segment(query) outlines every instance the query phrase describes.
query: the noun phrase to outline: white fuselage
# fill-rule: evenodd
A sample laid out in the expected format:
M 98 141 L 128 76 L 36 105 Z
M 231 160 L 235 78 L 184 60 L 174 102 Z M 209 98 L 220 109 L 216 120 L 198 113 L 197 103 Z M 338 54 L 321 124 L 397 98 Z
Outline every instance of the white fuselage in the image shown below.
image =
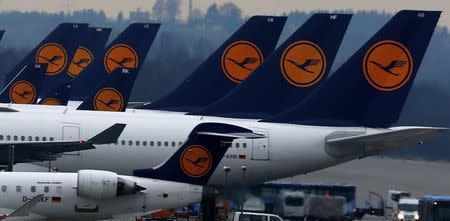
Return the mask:
M 158 165 L 174 153 L 185 140 L 193 128 L 200 123 L 207 122 L 218 122 L 232 124 L 250 129 L 257 133 L 264 133 L 268 138 L 252 140 L 239 139 L 235 140 L 211 179 L 210 184 L 239 184 L 243 182 L 251 184 L 302 174 L 329 167 L 358 157 L 360 156 L 349 156 L 339 159 L 334 158 L 325 151 L 325 137 L 332 133 L 346 131 L 367 133 L 375 133 L 387 129 L 369 129 L 357 127 L 325 127 L 259 122 L 252 120 L 194 116 L 165 112 L 139 110 L 119 113 L 113 112 L 79 111 L 71 110 L 64 107 L 33 108 L 16 105 L 11 107 L 18 109 L 22 112 L 9 112 L 0 114 L 0 135 L 33 137 L 53 137 L 57 139 L 70 139 L 74 137 L 86 140 L 112 125 L 116 123 L 125 123 L 127 126 L 121 135 L 117 144 L 101 145 L 95 149 L 66 154 L 52 163 L 59 171 L 71 172 L 83 169 L 95 169 L 106 170 L 129 175 L 136 169 L 150 168 Z M 228 166 L 232 169 L 227 175 L 222 166 Z M 244 181 L 241 165 L 247 167 Z
M 9 214 L 37 195 L 44 194 L 40 201 L 30 210 L 28 216 L 20 216 L 7 218 L 7 220 L 92 220 L 119 218 L 131 218 L 142 215 L 165 208 L 174 208 L 187 205 L 187 204 L 200 201 L 202 193 L 202 187 L 188 184 L 126 176 L 119 175 L 119 177 L 135 182 L 146 189 L 138 193 L 120 196 L 110 199 L 98 200 L 77 196 L 77 173 L 49 173 L 27 172 L 0 172 L 0 213 L 5 215 Z

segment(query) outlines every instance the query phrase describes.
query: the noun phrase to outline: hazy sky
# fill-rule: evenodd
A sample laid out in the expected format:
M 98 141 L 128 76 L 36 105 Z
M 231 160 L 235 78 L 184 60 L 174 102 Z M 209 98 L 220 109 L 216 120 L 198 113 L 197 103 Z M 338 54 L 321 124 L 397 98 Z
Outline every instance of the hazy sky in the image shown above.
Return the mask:
M 383 10 L 390 12 L 395 12 L 402 9 L 416 9 L 439 10 L 444 11 L 440 21 L 440 25 L 450 26 L 450 14 L 446 13 L 450 10 L 450 2 L 445 0 L 312 0 L 233 0 L 233 2 L 241 8 L 245 15 L 263 14 L 270 15 L 277 15 L 294 10 L 303 10 L 308 11 L 320 9 L 327 10 L 351 9 L 356 10 L 368 9 Z M 146 10 L 150 10 L 156 0 L 0 0 L 0 10 L 6 11 L 10 10 L 29 11 L 41 11 L 54 12 L 92 8 L 98 10 L 103 9 L 109 17 L 115 17 L 119 11 L 123 11 L 126 15 L 128 11 L 140 8 Z M 231 0 L 192 0 L 194 8 L 198 8 L 204 11 L 213 3 L 223 4 Z M 183 16 L 186 16 L 189 0 L 181 0 L 183 4 Z

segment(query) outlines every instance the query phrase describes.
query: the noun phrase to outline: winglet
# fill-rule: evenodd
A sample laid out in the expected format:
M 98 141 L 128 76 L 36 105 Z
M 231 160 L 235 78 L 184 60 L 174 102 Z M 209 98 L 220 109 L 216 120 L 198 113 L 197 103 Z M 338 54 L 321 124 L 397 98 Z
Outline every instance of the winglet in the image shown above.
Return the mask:
M 95 136 L 89 139 L 87 142 L 93 144 L 106 144 L 115 143 L 123 131 L 126 125 L 126 124 L 117 123 L 113 125 L 105 130 L 101 132 Z
M 38 195 L 37 195 L 29 201 L 25 203 L 20 207 L 7 216 L 8 217 L 26 216 L 29 215 L 30 210 L 39 202 L 44 195 L 45 194 L 40 194 Z

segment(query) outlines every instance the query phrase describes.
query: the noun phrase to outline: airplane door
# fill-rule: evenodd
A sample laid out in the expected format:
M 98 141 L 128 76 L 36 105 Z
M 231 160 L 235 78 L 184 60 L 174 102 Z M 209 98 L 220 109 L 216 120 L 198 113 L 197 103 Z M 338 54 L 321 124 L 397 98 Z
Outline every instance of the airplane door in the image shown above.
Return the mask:
M 269 160 L 269 135 L 268 131 L 255 131 L 255 133 L 264 134 L 265 136 L 265 138 L 253 139 L 252 142 L 252 160 Z
M 63 140 L 75 141 L 79 140 L 79 127 L 75 126 L 63 126 L 62 136 Z

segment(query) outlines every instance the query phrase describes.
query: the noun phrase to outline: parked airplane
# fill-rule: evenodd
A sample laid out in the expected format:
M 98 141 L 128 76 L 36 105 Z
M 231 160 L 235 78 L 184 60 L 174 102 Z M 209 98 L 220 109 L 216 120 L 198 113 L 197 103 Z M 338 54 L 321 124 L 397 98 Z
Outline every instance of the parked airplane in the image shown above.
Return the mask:
M 49 173 L 27 172 L 0 172 L 1 187 L 0 198 L 0 211 L 3 215 L 0 219 L 11 220 L 80 220 L 121 219 L 144 215 L 161 209 L 181 207 L 191 203 L 200 201 L 202 196 L 202 186 L 206 185 L 213 172 L 218 165 L 233 140 L 237 138 L 260 138 L 261 136 L 253 133 L 249 130 L 231 125 L 204 123 L 196 126 L 190 133 L 186 142 L 168 159 L 158 167 L 147 169 L 139 169 L 134 171 L 135 176 L 123 176 L 109 171 L 89 170 L 81 170 L 76 173 Z
M 63 171 L 76 171 L 80 169 L 91 168 L 109 170 L 125 174 L 131 174 L 134 168 L 149 168 L 161 163 L 161 159 L 172 154 L 179 145 L 185 140 L 192 128 L 203 122 L 218 122 L 231 123 L 254 130 L 267 136 L 258 140 L 239 139 L 233 142 L 233 148 L 229 149 L 221 164 L 232 171 L 216 170 L 210 184 L 223 184 L 227 176 L 229 183 L 242 183 L 242 174 L 241 167 L 245 166 L 247 175 L 245 182 L 249 184 L 306 173 L 355 159 L 415 144 L 441 134 L 448 130 L 444 128 L 418 127 L 391 127 L 396 123 L 405 101 L 441 12 L 427 11 L 401 11 L 358 51 L 329 79 L 323 83 L 313 95 L 318 99 L 307 99 L 287 112 L 259 122 L 255 120 L 222 118 L 202 116 L 189 116 L 177 114 L 148 112 L 124 113 L 59 110 L 42 110 L 31 112 L 8 112 L 1 115 L 0 135 L 44 137 L 55 136 L 89 137 L 100 127 L 117 122 L 126 123 L 127 127 L 115 145 L 99 146 L 93 150 L 88 150 L 62 156 L 55 161 L 54 166 Z M 386 65 L 395 60 L 407 61 L 402 66 L 390 68 L 395 75 L 387 74 L 372 65 L 374 61 Z

